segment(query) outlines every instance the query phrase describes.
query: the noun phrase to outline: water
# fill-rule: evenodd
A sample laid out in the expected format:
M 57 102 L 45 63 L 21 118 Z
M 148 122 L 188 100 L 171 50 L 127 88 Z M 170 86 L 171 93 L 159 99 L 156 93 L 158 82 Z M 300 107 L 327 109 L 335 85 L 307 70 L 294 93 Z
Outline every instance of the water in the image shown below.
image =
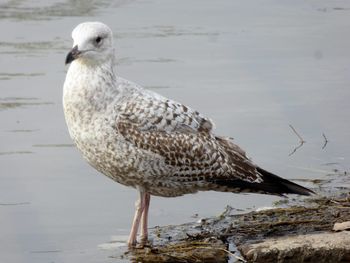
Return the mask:
M 129 232 L 137 191 L 114 183 L 88 166 L 74 147 L 68 135 L 61 106 L 62 88 L 66 70 L 64 63 L 65 56 L 71 47 L 70 32 L 77 24 L 84 21 L 101 21 L 111 26 L 115 34 L 119 74 L 144 86 L 189 105 L 215 120 L 217 134 L 232 136 L 259 165 L 288 179 L 329 179 L 336 169 L 339 174 L 349 170 L 350 111 L 349 107 L 350 59 L 349 13 L 350 3 L 346 1 L 294 1 L 290 3 L 273 0 L 261 2 L 239 1 L 126 1 L 44 1 L 24 0 L 20 1 L 1 1 L 0 6 L 0 27 L 2 34 L 0 42 L 0 222 L 0 262 L 116 262 L 111 257 L 118 253 L 112 249 L 104 250 L 100 246 L 116 237 L 122 239 Z M 152 198 L 150 213 L 150 225 L 178 224 L 194 220 L 194 214 L 204 217 L 219 214 L 226 205 L 245 210 L 271 205 L 278 197 L 255 195 L 237 195 L 226 193 L 206 192 L 172 199 Z M 293 125 L 306 142 L 295 154 L 288 156 L 299 142 L 289 125 Z M 323 150 L 323 132 L 330 141 Z M 317 187 L 310 182 L 300 182 L 309 187 Z M 336 184 L 332 182 L 328 185 L 335 190 Z

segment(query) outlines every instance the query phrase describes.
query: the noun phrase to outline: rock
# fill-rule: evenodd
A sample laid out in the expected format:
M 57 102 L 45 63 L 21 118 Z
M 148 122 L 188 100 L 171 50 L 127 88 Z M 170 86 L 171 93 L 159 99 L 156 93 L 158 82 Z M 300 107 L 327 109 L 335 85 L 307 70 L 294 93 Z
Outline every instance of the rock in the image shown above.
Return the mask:
M 310 198 L 305 200 L 304 206 L 295 206 L 283 208 L 277 208 L 237 215 L 233 209 L 229 207 L 219 216 L 181 225 L 176 225 L 157 227 L 150 230 L 150 239 L 152 243 L 144 248 L 131 250 L 126 256 L 134 262 L 226 262 L 229 256 L 231 262 L 242 256 L 249 262 L 278 262 L 297 263 L 350 262 L 350 232 L 331 232 L 335 225 L 337 229 L 345 229 L 349 226 L 343 223 L 350 220 L 350 197 L 347 193 L 336 197 L 326 197 Z M 228 252 L 228 247 L 235 252 Z
M 333 229 L 333 231 L 337 231 L 350 230 L 350 221 L 346 221 L 346 222 L 339 223 L 335 223 Z
M 301 235 L 288 237 L 272 238 L 266 239 L 265 241 L 253 244 L 243 245 L 239 248 L 243 256 L 248 262 L 281 263 L 301 263 L 306 262 L 310 263 L 315 262 L 316 263 L 350 262 L 350 232 L 340 232 L 336 233 L 321 233 Z

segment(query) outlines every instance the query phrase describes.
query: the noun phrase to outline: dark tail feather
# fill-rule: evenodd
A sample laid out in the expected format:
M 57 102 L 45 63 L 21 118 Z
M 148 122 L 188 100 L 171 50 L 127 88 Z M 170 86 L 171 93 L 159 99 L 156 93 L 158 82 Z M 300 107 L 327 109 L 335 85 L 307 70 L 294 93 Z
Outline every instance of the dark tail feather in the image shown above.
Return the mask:
M 261 184 L 262 188 L 266 188 L 263 190 L 267 190 L 267 192 L 279 194 L 291 194 L 308 195 L 315 194 L 312 190 L 308 189 L 297 184 L 282 178 L 269 172 L 264 170 L 264 169 L 257 167 L 257 171 L 263 176 L 263 181 Z
M 260 193 L 277 195 L 290 194 L 308 195 L 315 194 L 313 191 L 287 180 L 280 177 L 264 170 L 258 167 L 257 166 L 257 170 L 262 176 L 263 182 L 259 183 L 253 183 L 241 180 L 237 180 L 217 179 L 211 181 L 219 186 L 224 187 L 224 191 L 241 192 L 245 192 Z

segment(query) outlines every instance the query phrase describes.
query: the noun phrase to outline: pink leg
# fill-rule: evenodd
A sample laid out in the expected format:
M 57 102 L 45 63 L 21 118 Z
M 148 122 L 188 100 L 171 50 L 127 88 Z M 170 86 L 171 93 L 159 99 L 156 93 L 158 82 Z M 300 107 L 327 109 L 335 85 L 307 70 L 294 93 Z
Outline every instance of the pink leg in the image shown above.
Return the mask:
M 150 199 L 151 197 L 149 193 L 146 193 L 145 196 L 145 206 L 142 214 L 141 223 L 141 241 L 142 243 L 146 243 L 148 239 L 148 214 L 150 202 Z
M 146 193 L 142 191 L 140 191 L 140 198 L 135 204 L 135 213 L 131 230 L 128 241 L 128 245 L 131 247 L 136 245 L 137 239 L 137 234 L 142 214 L 145 207 L 145 199 Z

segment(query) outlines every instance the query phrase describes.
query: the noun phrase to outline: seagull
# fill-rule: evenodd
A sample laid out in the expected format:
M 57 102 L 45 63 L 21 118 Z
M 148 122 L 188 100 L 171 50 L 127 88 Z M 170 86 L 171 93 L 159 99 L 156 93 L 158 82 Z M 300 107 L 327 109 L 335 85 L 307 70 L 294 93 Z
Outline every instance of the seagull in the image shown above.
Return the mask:
M 73 47 L 66 57 L 65 64 L 70 64 L 63 87 L 63 105 L 65 117 L 70 136 L 88 163 L 98 171 L 118 183 L 135 188 L 139 191 L 140 197 L 135 206 L 135 213 L 128 241 L 130 247 L 137 245 L 137 235 L 140 227 L 140 243 L 144 245 L 148 238 L 148 215 L 151 196 L 174 197 L 208 190 L 237 193 L 246 192 L 279 195 L 289 194 L 310 195 L 312 191 L 269 172 L 256 165 L 246 156 L 245 152 L 228 137 L 216 135 L 213 130 L 214 125 L 211 120 L 197 111 L 176 101 L 167 98 L 120 77 L 116 73 L 112 31 L 108 26 L 100 22 L 85 22 L 76 26 L 72 32 Z

